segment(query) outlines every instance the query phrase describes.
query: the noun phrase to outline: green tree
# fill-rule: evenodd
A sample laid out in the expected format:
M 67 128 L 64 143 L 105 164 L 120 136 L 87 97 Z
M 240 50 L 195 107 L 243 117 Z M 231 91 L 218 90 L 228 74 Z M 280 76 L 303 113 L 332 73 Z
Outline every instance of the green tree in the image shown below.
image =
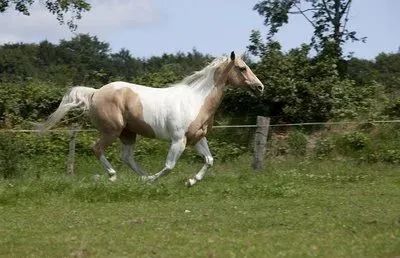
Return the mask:
M 311 39 L 311 44 L 319 53 L 333 57 L 339 60 L 342 56 L 342 47 L 343 43 L 349 40 L 357 41 L 360 40 L 365 40 L 365 38 L 358 38 L 355 31 L 348 30 L 347 27 L 352 0 L 262 0 L 253 7 L 259 14 L 265 18 L 264 23 L 269 29 L 267 40 L 270 40 L 281 27 L 289 22 L 289 15 L 301 15 L 311 24 L 314 29 L 313 35 Z M 257 31 L 252 31 L 250 38 L 251 44 L 248 49 L 254 54 L 260 56 L 265 52 L 266 45 L 262 42 L 261 34 Z
M 129 50 L 125 49 L 121 49 L 119 52 L 111 54 L 110 57 L 111 66 L 110 68 L 113 79 L 120 80 L 132 81 L 134 77 L 138 76 L 139 74 L 143 73 L 143 61 L 137 59 L 132 56 Z
M 361 59 L 353 57 L 347 61 L 347 76 L 356 82 L 360 86 L 364 85 L 369 84 L 375 80 L 377 80 L 378 73 L 372 60 Z
M 73 84 L 85 84 L 89 85 L 98 84 L 103 84 L 109 81 L 109 62 L 110 48 L 108 43 L 100 41 L 96 36 L 91 36 L 87 34 L 80 34 L 70 40 L 61 40 L 58 46 L 59 56 L 62 62 L 70 67 L 74 71 Z
M 0 47 L 0 81 L 24 81 L 36 76 L 39 70 L 37 66 L 36 61 L 37 48 L 35 44 L 26 44 L 19 43 L 15 44 L 6 44 Z
M 253 70 L 265 86 L 265 92 L 260 98 L 254 98 L 243 92 L 230 91 L 227 95 L 225 101 L 225 110 L 236 115 L 240 115 L 249 114 L 253 116 L 262 114 L 274 117 L 277 122 L 325 121 L 331 117 L 332 103 L 332 88 L 340 82 L 336 69 L 336 65 L 329 58 L 311 59 L 308 56 L 311 49 L 309 45 L 304 44 L 299 48 L 293 49 L 287 53 L 282 52 L 280 44 L 276 42 L 270 42 L 266 47 L 266 51 L 259 62 L 255 66 Z
M 45 6 L 49 12 L 55 15 L 60 24 L 65 24 L 65 14 L 71 18 L 67 22 L 67 24 L 71 30 L 75 30 L 77 26 L 75 20 L 81 18 L 82 12 L 89 11 L 90 9 L 90 5 L 87 1 L 83 0 L 47 0 L 43 1 L 36 1 Z M 4 12 L 9 9 L 12 8 L 21 13 L 25 15 L 30 15 L 29 8 L 34 4 L 35 0 L 0 0 L 0 12 Z
M 376 80 L 385 85 L 387 93 L 390 93 L 391 97 L 400 97 L 400 53 L 392 54 L 380 53 L 375 59 L 375 63 L 374 67 L 377 72 L 377 78 Z

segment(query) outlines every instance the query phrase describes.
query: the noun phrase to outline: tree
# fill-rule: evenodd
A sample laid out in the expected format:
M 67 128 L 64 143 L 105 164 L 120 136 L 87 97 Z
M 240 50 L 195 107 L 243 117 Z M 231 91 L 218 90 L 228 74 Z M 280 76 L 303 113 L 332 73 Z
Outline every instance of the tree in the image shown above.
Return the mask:
M 49 12 L 55 15 L 60 24 L 65 24 L 65 16 L 66 14 L 71 17 L 67 22 L 68 27 L 72 30 L 74 30 L 78 27 L 75 23 L 75 19 L 80 19 L 82 12 L 89 11 L 90 9 L 90 5 L 87 1 L 83 0 L 46 0 L 42 1 L 38 1 L 42 4 L 47 8 Z M 30 15 L 29 9 L 33 4 L 36 0 L 0 0 L 0 13 L 4 12 L 9 9 L 13 7 L 17 11 L 25 15 Z
M 352 0 L 263 0 L 255 5 L 254 8 L 261 16 L 265 17 L 264 24 L 269 27 L 267 40 L 271 40 L 273 36 L 277 33 L 280 27 L 289 22 L 289 15 L 302 15 L 306 20 L 315 29 L 311 40 L 311 45 L 316 49 L 318 53 L 331 56 L 339 60 L 342 56 L 342 44 L 349 40 L 356 41 L 360 40 L 365 41 L 365 38 L 358 38 L 355 31 L 351 31 L 347 29 Z M 251 44 L 248 49 L 255 55 L 262 55 L 265 51 L 266 45 L 262 42 L 261 35 L 258 31 L 253 31 L 250 38 Z
M 252 115 L 265 114 L 273 118 L 275 122 L 298 122 L 325 121 L 331 117 L 333 100 L 332 93 L 332 88 L 341 84 L 334 64 L 327 58 L 318 60 L 309 58 L 310 46 L 305 44 L 298 48 L 291 50 L 287 53 L 282 52 L 280 44 L 276 42 L 271 42 L 266 45 L 266 51 L 254 68 L 253 71 L 265 85 L 265 93 L 260 97 L 254 98 L 243 92 L 235 91 L 228 92 L 224 100 L 224 111 L 237 116 L 248 114 Z
M 391 97 L 400 97 L 400 54 L 392 54 L 380 53 L 375 59 L 375 63 L 374 67 L 377 72 L 377 81 L 385 85 L 386 91 L 390 93 Z
M 110 56 L 111 68 L 110 66 L 111 73 L 114 78 L 113 79 L 132 81 L 132 79 L 141 73 L 143 73 L 143 62 L 137 59 L 132 56 L 129 50 L 123 48 L 119 52 L 111 54 Z
M 61 40 L 58 46 L 59 55 L 61 58 L 63 63 L 74 69 L 74 73 L 73 84 L 103 84 L 109 81 L 109 74 L 107 74 L 109 63 L 110 48 L 108 43 L 100 41 L 96 36 L 91 36 L 87 34 L 80 34 L 69 40 Z

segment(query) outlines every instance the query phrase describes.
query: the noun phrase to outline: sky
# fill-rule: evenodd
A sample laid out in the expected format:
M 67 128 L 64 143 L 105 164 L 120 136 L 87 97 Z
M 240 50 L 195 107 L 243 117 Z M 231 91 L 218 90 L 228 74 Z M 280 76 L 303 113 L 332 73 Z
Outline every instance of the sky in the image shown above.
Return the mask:
M 246 51 L 246 47 L 249 43 L 249 36 L 252 29 L 258 29 L 266 36 L 267 29 L 263 24 L 263 19 L 252 7 L 260 0 L 89 0 L 92 6 L 90 11 L 83 14 L 83 18 L 78 23 L 78 30 L 74 33 L 88 33 L 96 36 L 102 41 L 108 42 L 113 52 L 117 52 L 122 48 L 128 49 L 135 57 L 148 57 L 165 53 L 187 52 L 195 48 L 200 52 L 219 56 L 234 50 L 240 53 Z M 345 44 L 346 53 L 353 52 L 356 57 L 372 59 L 381 52 L 398 52 L 400 45 L 400 16 L 398 12 L 400 8 L 400 0 L 353 0 L 348 29 L 357 31 L 360 37 L 367 37 L 367 43 L 356 42 Z M 25 16 L 12 10 L 0 14 L 0 43 L 23 42 L 39 42 L 46 39 L 56 44 L 61 39 L 69 39 L 75 35 L 65 26 L 59 25 L 55 17 L 50 14 L 39 4 L 35 4 L 31 10 L 31 16 Z M 291 16 L 288 25 L 283 27 L 275 38 L 281 42 L 284 50 L 297 47 L 304 42 L 309 42 L 312 35 L 312 28 L 302 16 Z

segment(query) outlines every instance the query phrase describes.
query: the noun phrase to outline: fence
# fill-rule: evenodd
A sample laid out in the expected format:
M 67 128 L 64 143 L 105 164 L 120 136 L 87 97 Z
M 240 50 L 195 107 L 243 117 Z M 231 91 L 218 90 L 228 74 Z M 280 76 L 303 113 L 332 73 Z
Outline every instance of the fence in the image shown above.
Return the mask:
M 270 118 L 261 116 L 257 116 L 257 124 L 253 125 L 246 124 L 240 125 L 217 125 L 212 127 L 217 129 L 224 128 L 255 128 L 254 141 L 253 158 L 251 166 L 255 171 L 261 171 L 264 167 L 264 160 L 267 149 L 267 142 L 270 128 L 279 127 L 308 126 L 342 125 L 349 125 L 372 124 L 395 123 L 400 123 L 400 120 L 389 120 L 367 121 L 332 122 L 316 122 L 302 123 L 280 124 L 270 124 Z M 75 127 L 68 130 L 66 129 L 54 129 L 49 131 L 56 132 L 69 132 L 69 151 L 67 161 L 67 173 L 74 176 L 75 158 L 75 152 L 76 140 L 78 132 L 96 132 L 96 129 L 82 129 Z M 1 132 L 39 132 L 36 130 L 24 130 L 4 129 L 0 131 Z

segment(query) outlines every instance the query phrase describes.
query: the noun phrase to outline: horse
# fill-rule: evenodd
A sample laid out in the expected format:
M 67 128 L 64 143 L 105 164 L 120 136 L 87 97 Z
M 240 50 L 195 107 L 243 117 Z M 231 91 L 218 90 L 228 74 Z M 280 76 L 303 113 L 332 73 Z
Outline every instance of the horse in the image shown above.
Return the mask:
M 196 72 L 177 83 L 165 88 L 156 88 L 119 81 L 110 83 L 98 89 L 80 86 L 71 88 L 64 96 L 57 109 L 46 121 L 39 125 L 39 131 L 44 132 L 58 123 L 71 109 L 77 108 L 85 110 L 93 124 L 101 135 L 93 147 L 94 154 L 101 163 L 112 182 L 117 179 L 117 173 L 105 156 L 105 149 L 118 138 L 122 143 L 122 160 L 145 181 L 154 181 L 170 172 L 174 167 L 187 145 L 193 145 L 195 149 L 204 159 L 204 165 L 195 175 L 186 181 L 186 186 L 192 186 L 203 179 L 206 172 L 213 164 L 213 157 L 208 146 L 206 136 L 212 127 L 215 114 L 221 102 L 226 88 L 244 88 L 256 95 L 262 95 L 264 86 L 241 57 L 237 57 L 233 51 L 230 56 L 217 58 L 204 68 Z M 153 138 L 169 140 L 171 143 L 163 169 L 152 175 L 148 175 L 135 160 L 132 152 L 135 144 L 137 135 Z

